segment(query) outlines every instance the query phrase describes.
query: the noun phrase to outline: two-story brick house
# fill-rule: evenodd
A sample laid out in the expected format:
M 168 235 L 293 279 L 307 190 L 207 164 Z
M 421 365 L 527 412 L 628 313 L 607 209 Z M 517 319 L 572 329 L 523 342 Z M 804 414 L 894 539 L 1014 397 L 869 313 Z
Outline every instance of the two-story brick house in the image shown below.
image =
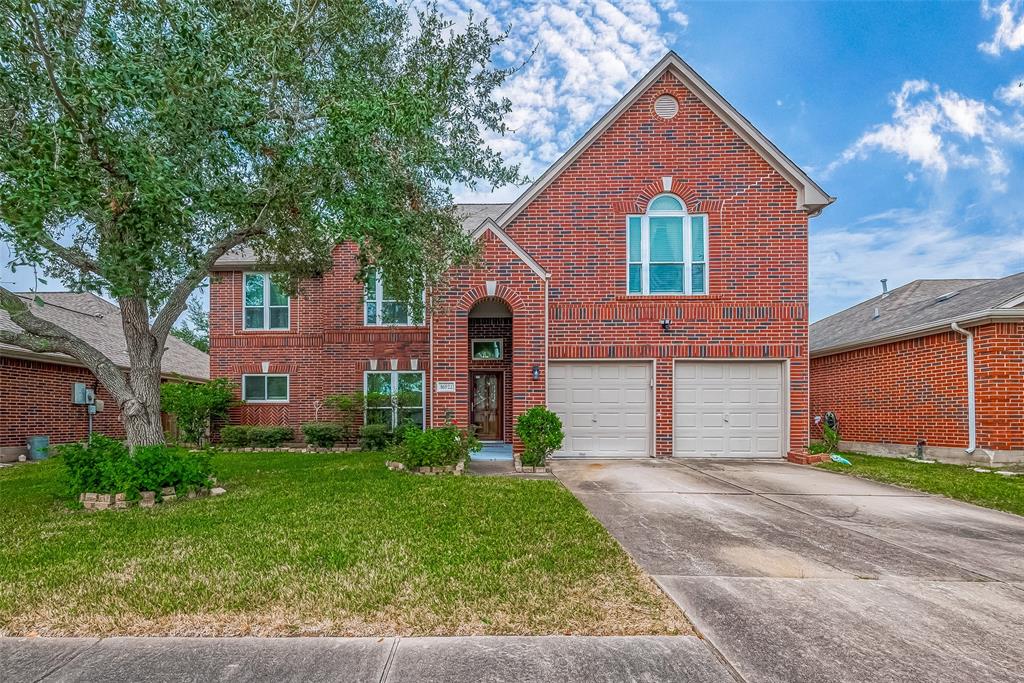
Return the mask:
M 430 293 L 427 320 L 416 325 L 402 305 L 389 300 L 386 282 L 365 287 L 356 280 L 355 247 L 346 244 L 335 249 L 333 268 L 290 302 L 243 250 L 219 261 L 211 289 L 211 375 L 240 382 L 245 403 L 232 418 L 242 423 L 300 424 L 317 416 L 316 402 L 333 393 L 360 389 L 415 392 L 423 403 L 386 419 L 411 419 L 426 425 L 475 424 L 482 439 L 514 443 L 514 419 L 532 405 L 547 405 L 561 416 L 566 434 L 563 456 L 661 456 L 804 457 L 808 440 L 808 220 L 833 200 L 675 54 L 671 52 L 512 204 L 464 205 L 465 227 L 480 245 L 481 264 L 452 270 L 445 290 Z

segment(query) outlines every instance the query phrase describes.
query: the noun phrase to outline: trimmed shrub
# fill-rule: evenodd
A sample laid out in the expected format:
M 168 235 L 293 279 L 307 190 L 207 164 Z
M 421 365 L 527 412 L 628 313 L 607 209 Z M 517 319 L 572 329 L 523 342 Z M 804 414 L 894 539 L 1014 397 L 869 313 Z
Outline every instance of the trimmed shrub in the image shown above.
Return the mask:
M 136 448 L 134 455 L 122 442 L 100 435 L 95 435 L 90 442 L 63 445 L 57 449 L 63 463 L 70 493 L 76 497 L 83 492 L 108 493 L 125 493 L 128 499 L 137 499 L 141 490 L 159 491 L 162 487 L 174 487 L 179 493 L 210 486 L 212 473 L 211 454 L 205 451 L 192 452 L 160 445 Z
M 275 448 L 281 446 L 284 442 L 294 440 L 294 430 L 288 427 L 264 426 L 251 426 L 249 430 L 249 442 L 252 447 Z
M 529 466 L 543 466 L 550 455 L 561 447 L 564 437 L 561 421 L 556 414 L 542 406 L 534 406 L 519 416 L 516 425 L 516 432 L 523 445 L 522 464 Z
M 205 383 L 183 382 L 167 382 L 161 385 L 161 409 L 165 412 L 172 414 L 177 425 L 179 438 L 186 443 L 200 444 L 205 438 L 211 421 L 225 418 L 230 407 L 234 402 L 234 384 L 222 377 Z
M 334 423 L 338 425 L 340 432 L 339 441 L 347 445 L 355 441 L 358 433 L 358 428 L 362 422 L 367 399 L 361 391 L 348 394 L 336 394 L 328 396 L 324 399 L 324 405 L 333 411 L 337 417 Z
M 381 451 L 386 449 L 392 442 L 393 436 L 388 425 L 382 424 L 367 424 L 360 429 L 360 436 L 359 445 L 362 450 L 371 451 Z
M 250 445 L 250 431 L 251 427 L 246 425 L 233 425 L 222 427 L 220 431 L 220 438 L 222 446 L 231 447 L 245 447 Z
M 303 424 L 302 429 L 303 434 L 307 443 L 319 447 L 330 448 L 343 439 L 343 429 L 341 425 L 330 422 L 314 422 Z
M 423 466 L 444 467 L 455 465 L 470 458 L 470 451 L 479 450 L 479 442 L 465 431 L 461 431 L 455 426 L 450 425 L 445 427 L 422 430 L 409 430 L 406 434 L 404 442 L 393 447 L 391 451 L 392 457 L 410 469 Z

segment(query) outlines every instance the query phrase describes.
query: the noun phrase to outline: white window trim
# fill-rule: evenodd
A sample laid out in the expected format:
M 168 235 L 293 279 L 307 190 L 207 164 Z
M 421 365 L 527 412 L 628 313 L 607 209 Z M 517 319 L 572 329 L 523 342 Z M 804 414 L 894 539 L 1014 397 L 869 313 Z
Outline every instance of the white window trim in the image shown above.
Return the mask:
M 286 327 L 278 328 L 270 328 L 270 286 L 271 274 L 263 272 L 244 272 L 242 278 L 241 294 L 242 302 L 242 329 L 246 331 L 260 331 L 285 332 L 290 330 L 291 314 L 291 297 L 287 296 L 288 324 Z M 249 327 L 246 322 L 246 308 L 257 308 L 254 306 L 247 306 L 245 298 L 246 294 L 246 282 L 247 278 L 258 275 L 264 278 L 263 306 L 263 319 L 264 325 L 261 327 Z M 275 306 L 272 308 L 280 308 L 280 306 Z
M 368 376 L 371 374 L 386 374 L 390 375 L 391 383 L 391 396 L 394 396 L 398 390 L 398 375 L 405 374 L 416 374 L 420 376 L 422 389 L 420 410 L 422 414 L 424 428 L 427 428 L 426 417 L 426 410 L 427 388 L 425 382 L 425 371 L 403 370 L 365 370 L 364 375 L 363 389 L 364 394 L 369 393 L 368 386 Z M 391 429 L 397 429 L 397 409 L 392 405 L 389 409 L 391 412 Z M 364 422 L 365 424 L 369 408 L 364 404 Z M 410 408 L 405 408 L 405 410 L 413 410 Z M 377 408 L 383 410 L 386 408 Z
M 243 402 L 256 404 L 265 403 L 272 403 L 281 404 L 290 402 L 290 375 L 283 373 L 248 373 L 242 375 L 242 384 L 241 389 Z M 282 377 L 286 378 L 286 397 L 283 399 L 246 399 L 244 396 L 246 380 L 249 377 L 260 377 L 264 378 L 264 395 L 267 395 L 266 384 L 266 379 L 272 377 Z
M 707 214 L 690 214 L 686 211 L 684 202 L 677 196 L 669 193 L 662 193 L 651 199 L 649 204 L 662 196 L 670 196 L 680 202 L 684 209 L 677 211 L 649 211 L 642 215 L 633 214 L 626 216 L 626 245 L 625 288 L 627 296 L 707 296 L 709 287 L 709 268 L 708 264 L 709 236 L 709 223 Z M 651 217 L 677 217 L 682 219 L 683 227 L 683 292 L 651 292 L 649 273 L 651 263 L 650 256 L 650 221 Z M 692 292 L 692 268 L 694 264 L 692 257 L 692 220 L 699 217 L 703 219 L 704 260 L 696 263 L 704 265 L 704 283 L 703 292 Z M 629 259 L 630 235 L 629 224 L 631 218 L 640 218 L 641 226 L 640 232 L 641 236 L 641 292 L 631 292 L 629 288 L 629 266 L 637 264 Z M 656 265 L 663 262 L 653 262 Z
M 364 326 L 375 327 L 424 327 L 426 324 L 425 320 L 420 322 L 410 321 L 406 323 L 389 323 L 383 322 L 384 282 L 383 276 L 378 273 L 375 276 L 374 298 L 371 300 L 366 297 L 366 288 L 364 283 L 363 293 L 364 303 L 362 320 Z M 369 305 L 371 302 L 376 304 L 375 322 L 367 322 L 367 314 Z M 423 317 L 426 318 L 426 294 L 424 291 L 422 298 L 424 308 Z
M 474 360 L 504 360 L 504 350 L 503 339 L 499 338 L 475 338 L 471 340 L 471 358 Z M 486 343 L 491 342 L 498 344 L 498 356 L 494 358 L 477 358 L 473 350 L 473 346 L 477 343 Z

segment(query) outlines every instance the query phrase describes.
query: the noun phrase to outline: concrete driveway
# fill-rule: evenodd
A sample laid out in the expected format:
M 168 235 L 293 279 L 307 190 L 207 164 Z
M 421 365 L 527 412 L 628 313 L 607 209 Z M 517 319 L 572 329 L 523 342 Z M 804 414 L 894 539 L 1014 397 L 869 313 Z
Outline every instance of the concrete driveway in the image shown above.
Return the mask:
M 1024 681 L 1024 518 L 886 485 L 778 461 L 646 461 L 555 461 L 554 472 L 669 594 L 743 681 Z

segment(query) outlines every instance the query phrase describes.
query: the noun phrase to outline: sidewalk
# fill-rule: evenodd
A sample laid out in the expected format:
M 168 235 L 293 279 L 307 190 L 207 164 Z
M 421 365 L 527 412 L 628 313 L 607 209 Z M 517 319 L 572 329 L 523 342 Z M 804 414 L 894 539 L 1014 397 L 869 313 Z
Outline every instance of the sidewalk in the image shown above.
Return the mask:
M 7 683 L 46 681 L 308 681 L 397 682 L 418 681 L 471 682 L 592 681 L 631 681 L 689 683 L 731 683 L 735 680 L 703 640 L 692 636 L 588 637 L 562 636 L 524 637 L 480 637 L 438 638 L 124 638 L 90 639 L 0 638 L 0 679 Z

